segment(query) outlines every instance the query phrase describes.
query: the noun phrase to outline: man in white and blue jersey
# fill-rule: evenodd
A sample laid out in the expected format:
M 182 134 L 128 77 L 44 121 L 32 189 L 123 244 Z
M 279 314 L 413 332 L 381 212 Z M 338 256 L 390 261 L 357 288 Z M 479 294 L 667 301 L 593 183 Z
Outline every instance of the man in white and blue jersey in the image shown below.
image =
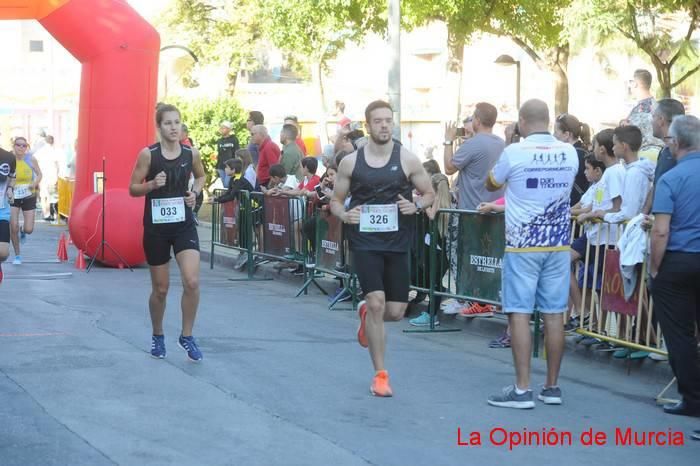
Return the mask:
M 547 380 L 537 398 L 547 404 L 561 404 L 561 392 L 557 383 L 564 347 L 563 314 L 567 308 L 570 273 L 570 196 L 579 162 L 575 148 L 571 144 L 558 141 L 549 132 L 549 111 L 545 102 L 535 99 L 524 102 L 519 112 L 519 132 L 525 138 L 520 142 L 507 146 L 486 180 L 487 189 L 494 191 L 505 187 L 506 221 L 506 247 L 503 264 L 502 293 L 503 310 L 508 314 L 512 337 L 512 349 L 516 370 L 516 383 L 503 389 L 503 393 L 489 397 L 488 404 L 495 406 L 525 409 L 534 407 L 533 393 L 530 387 L 530 357 L 531 351 L 530 316 L 535 308 L 543 315 L 545 326 L 547 361 Z

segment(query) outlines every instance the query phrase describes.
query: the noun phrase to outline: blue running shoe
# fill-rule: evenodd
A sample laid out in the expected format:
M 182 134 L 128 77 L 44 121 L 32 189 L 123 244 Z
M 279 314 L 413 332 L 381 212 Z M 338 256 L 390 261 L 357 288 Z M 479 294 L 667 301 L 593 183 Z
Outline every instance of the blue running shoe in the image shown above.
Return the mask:
M 166 356 L 166 351 L 164 339 L 164 335 L 152 335 L 151 355 L 153 358 L 164 359 Z
M 181 335 L 178 341 L 178 345 L 184 350 L 185 350 L 189 359 L 194 362 L 198 362 L 202 360 L 203 356 L 196 343 L 192 336 L 185 337 Z

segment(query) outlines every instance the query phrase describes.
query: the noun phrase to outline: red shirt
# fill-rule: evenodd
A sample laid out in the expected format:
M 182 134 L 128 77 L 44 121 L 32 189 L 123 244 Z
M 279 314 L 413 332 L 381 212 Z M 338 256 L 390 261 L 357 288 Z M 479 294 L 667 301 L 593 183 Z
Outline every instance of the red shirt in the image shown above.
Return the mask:
M 280 157 L 280 149 L 268 136 L 259 147 L 259 157 L 256 176 L 257 180 L 260 185 L 265 185 L 269 182 L 270 176 L 269 171 L 271 166 L 279 163 Z
M 306 178 L 299 184 L 298 189 L 300 190 L 313 191 L 315 188 L 320 182 L 321 181 L 319 176 L 317 175 L 313 175 L 305 184 Z
M 301 137 L 298 137 L 295 141 L 304 156 L 307 156 L 307 149 L 303 140 Z

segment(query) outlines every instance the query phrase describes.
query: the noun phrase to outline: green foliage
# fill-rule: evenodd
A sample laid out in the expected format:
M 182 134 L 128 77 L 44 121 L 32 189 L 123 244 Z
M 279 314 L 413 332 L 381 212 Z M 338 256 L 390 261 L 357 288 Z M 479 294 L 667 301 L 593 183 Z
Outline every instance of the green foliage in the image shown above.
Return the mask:
M 202 64 L 222 64 L 227 66 L 230 85 L 229 93 L 233 93 L 238 72 L 242 70 L 252 70 L 257 68 L 255 49 L 261 37 L 261 30 L 258 11 L 258 0 L 175 0 L 174 4 L 158 22 L 159 29 L 162 35 L 162 45 L 176 44 L 188 47 L 196 54 Z
M 600 45 L 609 44 L 618 37 L 623 37 L 635 44 L 638 49 L 643 52 L 655 67 L 663 95 L 669 96 L 671 89 L 678 86 L 700 69 L 697 61 L 698 53 L 692 45 L 690 38 L 700 25 L 700 2 L 693 0 L 575 0 L 570 9 L 566 25 L 572 36 L 581 35 L 594 40 Z
M 383 32 L 386 25 L 385 3 L 368 0 L 266 0 L 261 3 L 260 10 L 262 24 L 269 38 L 279 49 L 309 58 L 313 61 L 322 63 L 336 57 L 339 51 L 343 49 L 347 41 L 360 42 L 368 32 Z
M 215 100 L 189 100 L 173 98 L 166 102 L 177 106 L 182 114 L 182 122 L 188 126 L 190 138 L 194 139 L 195 147 L 199 148 L 207 176 L 207 185 L 216 175 L 217 142 L 220 137 L 219 129 L 221 121 L 229 121 L 233 123 L 233 132 L 239 140 L 241 147 L 246 147 L 249 137 L 249 133 L 246 127 L 247 112 L 243 110 L 234 98 L 222 98 Z

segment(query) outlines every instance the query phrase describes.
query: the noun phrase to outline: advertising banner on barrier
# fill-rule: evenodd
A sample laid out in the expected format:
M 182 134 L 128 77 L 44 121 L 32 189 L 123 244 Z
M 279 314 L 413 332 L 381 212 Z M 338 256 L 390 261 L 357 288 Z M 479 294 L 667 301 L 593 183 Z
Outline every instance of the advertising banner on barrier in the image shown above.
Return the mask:
M 458 241 L 457 294 L 499 302 L 501 301 L 501 288 L 502 262 L 505 249 L 504 232 L 505 232 L 504 215 L 485 215 L 466 213 L 460 215 Z
M 316 246 L 316 261 L 318 266 L 327 270 L 332 270 L 336 267 L 342 265 L 342 223 L 339 218 L 332 215 L 326 212 L 321 212 L 317 225 L 318 230 L 317 234 L 318 242 Z
M 603 289 L 601 304 L 603 310 L 614 312 L 626 315 L 634 316 L 637 314 L 639 293 L 640 280 L 638 279 L 635 289 L 630 301 L 626 301 L 624 296 L 623 281 L 620 269 L 620 254 L 619 250 L 608 250 L 605 259 Z
M 291 253 L 290 242 L 290 221 L 289 198 L 283 197 L 276 197 L 266 196 L 264 200 L 264 233 L 263 252 L 268 254 L 282 257 Z
M 220 242 L 228 246 L 239 246 L 239 230 L 240 226 L 238 221 L 240 217 L 240 203 L 237 199 L 232 201 L 221 204 L 222 211 L 223 211 L 220 235 Z

